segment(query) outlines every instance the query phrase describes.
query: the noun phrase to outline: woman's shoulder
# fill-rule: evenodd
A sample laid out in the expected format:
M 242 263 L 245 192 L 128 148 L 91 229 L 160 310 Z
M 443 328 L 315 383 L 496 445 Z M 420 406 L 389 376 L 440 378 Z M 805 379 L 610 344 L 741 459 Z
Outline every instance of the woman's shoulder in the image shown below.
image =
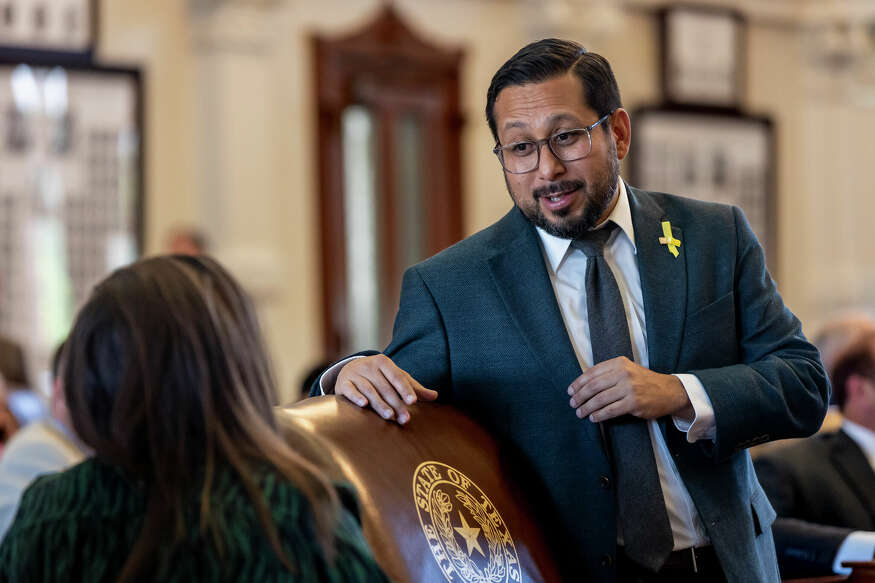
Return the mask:
M 64 580 L 62 575 L 80 558 L 88 557 L 79 580 L 109 581 L 107 573 L 117 571 L 119 557 L 123 556 L 140 523 L 136 519 L 137 508 L 142 508 L 142 498 L 117 470 L 94 459 L 88 459 L 62 472 L 39 477 L 25 490 L 15 518 L 0 546 L 0 581 L 7 575 L 12 580 Z M 45 556 L 53 557 L 52 562 L 46 563 Z
M 304 492 L 277 469 L 270 467 L 263 466 L 251 468 L 247 475 L 267 510 L 273 522 L 284 535 L 294 537 L 296 533 L 304 534 L 309 532 L 313 515 L 308 498 Z M 236 525 L 240 527 L 260 529 L 261 519 L 243 478 L 236 470 L 229 468 L 221 468 L 216 472 L 210 496 L 211 513 L 220 518 L 227 526 Z M 196 513 L 200 507 L 194 498 L 188 508 Z
M 362 582 L 379 583 L 388 581 L 378 565 L 362 533 L 358 497 L 354 487 L 349 483 L 336 481 L 332 483 L 338 498 L 339 506 L 333 533 L 336 554 L 333 559 L 317 567 L 313 561 L 320 562 L 325 560 L 312 528 L 309 502 L 303 493 L 278 472 L 271 472 L 265 482 L 265 491 L 276 519 L 278 512 L 292 512 L 286 520 L 278 520 L 277 524 L 285 541 L 284 548 L 304 572 L 324 572 L 327 581 Z
M 24 492 L 16 520 L 23 527 L 62 520 L 69 521 L 88 516 L 113 514 L 125 511 L 136 505 L 138 496 L 133 495 L 135 489 L 124 477 L 120 471 L 93 458 L 89 458 L 64 471 L 38 477 Z
M 305 494 L 279 471 L 274 469 L 267 469 L 259 473 L 259 482 L 266 501 L 271 508 L 276 519 L 278 514 L 284 514 L 286 519 L 302 519 L 309 520 L 309 502 Z M 340 513 L 356 522 L 360 522 L 358 495 L 352 485 L 347 482 L 333 481 L 332 485 L 339 501 Z

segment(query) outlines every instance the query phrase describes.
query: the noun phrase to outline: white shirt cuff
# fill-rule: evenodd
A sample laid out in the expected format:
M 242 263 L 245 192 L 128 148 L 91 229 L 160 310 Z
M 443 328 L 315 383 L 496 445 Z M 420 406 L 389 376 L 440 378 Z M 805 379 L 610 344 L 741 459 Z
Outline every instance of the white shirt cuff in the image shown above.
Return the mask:
M 865 531 L 855 531 L 850 534 L 842 543 L 836 555 L 833 565 L 833 570 L 835 574 L 846 575 L 851 573 L 851 569 L 842 567 L 841 563 L 845 561 L 872 561 L 875 554 L 875 532 Z
M 354 355 L 343 360 L 333 365 L 322 374 L 319 379 L 319 385 L 322 395 L 334 394 L 335 390 L 334 389 L 340 370 L 348 363 L 355 359 L 364 357 L 362 355 Z
M 709 439 L 714 440 L 716 433 L 716 427 L 713 406 L 701 382 L 694 374 L 674 374 L 682 383 L 694 410 L 694 419 L 690 421 L 674 416 L 672 418 L 677 429 L 685 433 L 689 443 L 693 443 L 701 439 Z

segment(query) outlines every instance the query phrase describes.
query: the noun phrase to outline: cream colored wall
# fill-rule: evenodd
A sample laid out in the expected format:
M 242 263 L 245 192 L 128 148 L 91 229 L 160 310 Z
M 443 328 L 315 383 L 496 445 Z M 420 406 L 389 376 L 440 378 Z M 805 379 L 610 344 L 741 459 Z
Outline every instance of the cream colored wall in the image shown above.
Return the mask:
M 315 131 L 310 35 L 343 33 L 363 25 L 381 7 L 378 0 L 226 2 L 233 10 L 222 14 L 194 13 L 183 0 L 154 0 L 149 3 L 102 1 L 100 57 L 107 61 L 139 64 L 146 72 L 147 252 L 159 252 L 167 227 L 180 222 L 202 225 L 215 241 L 216 252 L 256 295 L 284 396 L 291 398 L 300 376 L 318 357 L 321 344 L 320 319 Z M 868 226 L 875 202 L 869 195 L 875 185 L 875 175 L 868 162 L 868 137 L 875 128 L 875 110 L 828 104 L 823 99 L 806 96 L 807 79 L 795 38 L 788 29 L 754 23 L 750 28 L 748 103 L 754 111 L 774 115 L 778 131 L 780 290 L 810 331 L 826 317 L 827 307 L 872 307 L 875 302 L 875 230 Z M 535 34 L 525 11 L 509 0 L 399 0 L 395 6 L 415 29 L 434 42 L 465 48 L 462 84 L 465 231 L 471 234 L 506 213 L 510 203 L 491 150 L 491 138 L 483 116 L 485 90 L 497 66 Z M 644 11 L 627 12 L 621 30 L 580 41 L 611 59 L 628 109 L 657 100 L 658 91 L 656 22 Z
M 311 33 L 341 34 L 365 24 L 382 6 L 378 0 L 279 2 L 272 8 L 252 8 L 255 2 L 234 10 L 249 30 L 238 30 L 221 20 L 234 17 L 195 14 L 180 0 L 146 3 L 104 1 L 101 5 L 101 60 L 139 64 L 146 71 L 147 253 L 160 252 L 167 229 L 176 222 L 200 225 L 212 236 L 216 254 L 232 268 L 256 296 L 284 398 L 292 398 L 300 376 L 318 359 L 321 347 L 315 152 L 315 129 L 310 42 Z M 395 4 L 400 12 L 418 30 L 435 42 L 466 48 L 463 76 L 463 111 L 468 121 L 464 132 L 465 192 L 480 194 L 465 198 L 465 231 L 474 232 L 505 212 L 508 204 L 501 176 L 495 169 L 488 130 L 482 120 L 483 94 L 497 63 L 520 46 L 519 15 L 504 2 L 449 0 L 439 3 L 412 0 Z
M 808 41 L 781 27 L 759 25 L 751 27 L 748 66 L 750 73 L 749 100 L 753 109 L 771 114 L 776 120 L 778 147 L 778 212 L 780 276 L 779 286 L 788 303 L 802 320 L 805 331 L 811 333 L 838 313 L 861 309 L 871 312 L 875 307 L 875 230 L 871 227 L 875 212 L 875 167 L 872 163 L 871 137 L 875 131 L 875 107 L 862 105 L 857 99 L 840 95 L 838 80 L 807 65 L 802 44 Z
M 143 70 L 145 110 L 146 160 L 147 164 L 146 181 L 148 192 L 145 203 L 146 244 L 148 249 L 155 250 L 170 221 L 196 222 L 198 211 L 196 200 L 192 195 L 195 191 L 192 157 L 194 143 L 192 134 L 193 90 L 190 80 L 193 70 L 192 52 L 188 40 L 185 3 L 178 0 L 153 0 L 149 2 L 125 2 L 105 1 L 100 4 L 99 50 L 97 58 L 106 63 L 136 66 Z

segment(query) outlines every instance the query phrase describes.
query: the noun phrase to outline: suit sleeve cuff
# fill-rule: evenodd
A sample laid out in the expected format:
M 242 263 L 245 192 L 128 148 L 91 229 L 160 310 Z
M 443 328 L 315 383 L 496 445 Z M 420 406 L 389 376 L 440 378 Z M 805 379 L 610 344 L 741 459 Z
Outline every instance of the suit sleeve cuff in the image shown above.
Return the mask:
M 700 380 L 694 374 L 674 374 L 682 383 L 694 410 L 694 419 L 690 421 L 674 416 L 672 417 L 675 427 L 680 431 L 686 433 L 687 441 L 693 443 L 701 439 L 709 439 L 714 440 L 716 431 L 713 406 Z
M 335 364 L 325 371 L 319 379 L 319 385 L 322 395 L 334 394 L 336 381 L 340 371 L 345 365 L 355 359 L 364 357 L 362 355 L 354 355 Z
M 842 567 L 842 562 L 847 561 L 871 561 L 875 555 L 875 532 L 863 531 L 854 531 L 844 540 L 839 548 L 833 563 L 833 572 L 842 575 L 846 575 L 851 573 L 851 568 Z

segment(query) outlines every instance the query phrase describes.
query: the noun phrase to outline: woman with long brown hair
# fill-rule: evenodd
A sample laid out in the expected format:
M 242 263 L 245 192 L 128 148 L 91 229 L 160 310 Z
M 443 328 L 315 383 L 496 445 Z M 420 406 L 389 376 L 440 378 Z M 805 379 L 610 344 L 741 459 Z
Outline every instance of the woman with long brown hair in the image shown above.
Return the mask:
M 186 581 L 386 582 L 367 548 L 355 517 L 343 504 L 318 455 L 319 446 L 291 428 L 279 428 L 273 412 L 275 385 L 253 307 L 248 297 L 222 267 L 208 257 L 168 256 L 147 259 L 115 272 L 97 286 L 78 315 L 65 350 L 63 379 L 74 429 L 96 455 L 65 472 L 40 478 L 25 492 L 19 512 L 0 549 L 0 581 Z

